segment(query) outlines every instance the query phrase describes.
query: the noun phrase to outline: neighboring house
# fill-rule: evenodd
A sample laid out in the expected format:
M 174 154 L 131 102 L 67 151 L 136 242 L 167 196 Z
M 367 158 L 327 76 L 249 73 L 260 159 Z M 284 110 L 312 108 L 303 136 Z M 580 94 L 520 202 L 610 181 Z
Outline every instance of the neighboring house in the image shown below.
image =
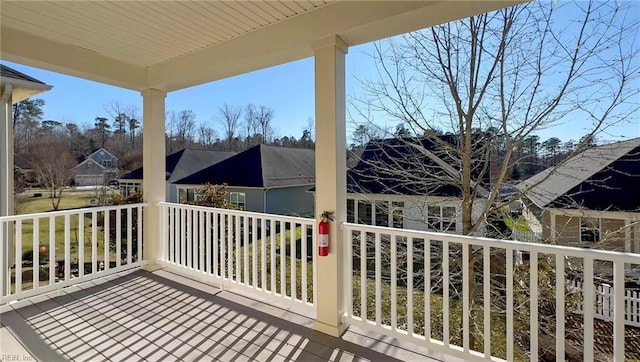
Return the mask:
M 461 202 L 461 190 L 445 180 L 459 177 L 449 158 L 438 151 L 441 147 L 436 145 L 427 138 L 392 138 L 383 140 L 375 140 L 368 143 L 359 161 L 347 174 L 347 221 L 362 224 L 421 230 L 457 233 L 462 233 Z M 484 197 L 488 192 L 479 184 L 477 188 L 479 196 L 474 203 L 474 217 L 478 217 L 485 204 Z M 453 144 L 456 140 L 455 136 L 440 136 L 441 141 Z M 479 161 L 472 173 L 479 176 L 482 166 Z M 483 183 L 487 184 L 489 176 L 487 172 Z M 485 232 L 481 227 L 479 234 Z
M 183 178 L 214 164 L 233 156 L 235 152 L 204 150 L 183 149 L 166 156 L 165 166 L 166 172 L 166 201 L 178 203 L 177 189 L 173 182 Z M 141 167 L 125 174 L 118 180 L 120 193 L 123 197 L 127 197 L 132 194 L 142 190 L 143 168 Z
M 30 162 L 25 158 L 15 153 L 14 154 L 14 170 L 20 173 L 24 179 L 24 183 L 27 185 L 32 185 L 36 184 L 36 177 L 35 172 Z
M 554 169 L 550 168 L 522 182 L 518 187 L 522 190 L 526 190 L 526 207 L 541 221 L 543 237 L 559 244 L 592 247 L 640 253 L 640 137 L 629 140 L 587 149 Z
M 226 183 L 229 194 L 229 201 L 242 210 L 284 215 L 305 216 L 312 216 L 314 207 L 313 195 L 307 191 L 315 184 L 315 155 L 313 150 L 288 148 L 276 146 L 258 145 L 236 155 L 175 182 L 179 190 L 179 198 L 180 202 L 195 200 L 195 189 L 207 183 L 218 185 Z
M 109 181 L 116 178 L 118 174 L 118 158 L 103 148 L 99 148 L 88 156 L 74 168 L 75 172 L 75 186 L 91 186 L 104 185 Z

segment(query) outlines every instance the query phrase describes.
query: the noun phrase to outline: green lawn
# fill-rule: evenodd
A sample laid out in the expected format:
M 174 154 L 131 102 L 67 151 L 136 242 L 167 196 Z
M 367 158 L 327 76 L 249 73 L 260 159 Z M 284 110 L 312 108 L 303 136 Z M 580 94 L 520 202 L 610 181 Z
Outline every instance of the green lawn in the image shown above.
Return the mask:
M 54 224 L 53 243 L 55 247 L 55 260 L 60 261 L 65 259 L 64 243 L 67 236 L 70 242 L 70 263 L 77 263 L 79 258 L 79 248 L 81 242 L 84 248 L 84 260 L 87 268 L 91 268 L 92 258 L 92 214 L 88 213 L 83 216 L 84 228 L 79 228 L 80 215 L 69 215 L 69 228 L 65 232 L 65 216 L 57 216 L 53 218 Z M 48 280 L 49 248 L 51 243 L 50 238 L 50 217 L 39 218 L 37 234 L 34 239 L 35 222 L 31 220 L 25 220 L 20 223 L 22 245 L 21 250 L 23 257 L 22 289 L 26 290 L 31 288 L 33 277 L 31 265 L 34 246 L 44 246 L 48 249 L 40 257 L 42 267 L 40 272 L 41 278 Z M 34 191 L 19 196 L 20 214 L 46 214 L 52 211 L 52 204 L 47 192 L 43 192 L 41 197 L 33 197 Z M 60 205 L 59 210 L 74 209 L 92 207 L 92 201 L 96 196 L 95 192 L 64 192 Z M 102 227 L 96 226 L 96 236 L 97 243 L 96 248 L 97 257 L 94 262 L 104 261 L 105 240 L 105 234 Z M 115 251 L 111 250 L 109 254 L 109 262 L 114 263 L 116 258 Z
M 29 192 L 29 194 L 25 194 L 18 196 L 19 212 L 21 214 L 28 214 L 46 212 L 54 210 L 48 192 L 42 192 L 42 197 L 35 197 L 31 196 L 36 192 Z M 59 210 L 63 210 L 87 207 L 91 207 L 91 200 L 95 198 L 95 192 L 67 192 L 69 191 L 63 193 L 61 203 L 60 201 Z

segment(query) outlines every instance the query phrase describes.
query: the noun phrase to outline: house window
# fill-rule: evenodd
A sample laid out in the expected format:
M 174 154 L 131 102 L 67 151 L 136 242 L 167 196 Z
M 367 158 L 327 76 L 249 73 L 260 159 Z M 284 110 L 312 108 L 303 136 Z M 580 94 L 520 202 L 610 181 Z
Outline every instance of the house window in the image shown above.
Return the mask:
M 237 207 L 240 210 L 245 210 L 246 204 L 246 194 L 244 193 L 234 192 L 230 192 L 230 203 Z
M 427 226 L 430 231 L 445 231 L 456 232 L 456 220 L 457 212 L 455 207 L 449 206 L 445 206 L 429 205 L 427 209 Z
M 347 222 L 353 222 L 366 225 L 374 225 L 373 222 L 375 220 L 375 226 L 381 226 L 399 228 L 404 228 L 403 212 L 405 203 L 401 202 L 375 201 L 375 218 L 374 220 L 372 202 L 361 200 L 347 199 Z M 356 218 L 356 206 L 357 208 L 357 221 Z
M 600 241 L 601 235 L 601 223 L 599 218 L 580 217 L 580 242 L 596 242 Z
M 87 165 L 88 168 L 93 168 L 93 163 L 92 162 L 88 162 Z
M 191 202 L 196 200 L 195 195 L 195 190 L 193 189 L 179 189 L 178 194 L 178 199 L 179 203 L 186 203 Z

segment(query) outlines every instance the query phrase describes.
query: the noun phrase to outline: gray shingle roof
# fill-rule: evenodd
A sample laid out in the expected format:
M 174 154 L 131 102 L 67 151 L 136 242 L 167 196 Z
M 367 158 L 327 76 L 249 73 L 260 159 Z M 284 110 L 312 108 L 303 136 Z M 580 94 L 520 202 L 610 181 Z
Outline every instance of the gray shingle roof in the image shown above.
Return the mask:
M 174 183 L 199 185 L 208 183 L 215 184 L 221 184 L 226 183 L 230 186 L 243 187 L 258 187 L 263 188 L 282 187 L 298 185 L 313 185 L 315 181 L 315 154 L 313 150 L 288 148 L 275 146 L 258 145 L 227 159 L 177 181 Z
M 14 79 L 32 82 L 37 83 L 44 84 L 44 83 L 36 79 L 16 70 L 7 66 L 3 64 L 0 64 L 0 75 L 1 77 Z
M 235 152 L 204 150 L 183 149 L 166 156 L 165 164 L 167 175 L 167 180 L 173 182 L 216 163 L 233 156 Z M 143 179 L 143 168 L 140 167 L 123 175 L 121 179 Z
M 543 171 L 520 183 L 517 187 L 521 190 L 526 190 L 527 197 L 539 207 L 543 208 L 548 206 L 558 199 L 563 196 L 576 196 L 568 194 L 576 194 L 579 187 L 597 174 L 606 171 L 612 164 L 640 147 L 640 138 L 635 138 L 630 140 L 613 143 L 588 149 L 576 155 L 558 167 L 552 167 Z M 636 169 L 640 163 L 640 155 L 636 155 L 632 159 L 626 160 L 627 166 L 632 163 Z M 599 188 L 606 189 L 607 178 L 597 181 L 605 185 Z M 591 194 L 591 198 L 596 198 L 597 194 Z M 625 177 L 630 176 L 625 173 Z M 608 176 L 609 180 L 613 176 Z

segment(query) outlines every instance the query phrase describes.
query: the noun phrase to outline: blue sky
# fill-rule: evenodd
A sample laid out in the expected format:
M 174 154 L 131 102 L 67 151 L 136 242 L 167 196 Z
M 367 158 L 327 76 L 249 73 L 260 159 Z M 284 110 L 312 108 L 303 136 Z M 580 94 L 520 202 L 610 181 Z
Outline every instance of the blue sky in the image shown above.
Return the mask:
M 225 103 L 244 107 L 249 103 L 268 106 L 276 110 L 273 125 L 276 136 L 294 136 L 299 139 L 308 123 L 308 119 L 314 117 L 314 70 L 313 57 L 174 92 L 167 95 L 166 111 L 194 110 L 197 123 L 205 122 L 222 134 L 222 128 L 215 121 L 218 107 Z M 58 120 L 64 123 L 73 122 L 79 125 L 93 125 L 95 117 L 107 115 L 104 106 L 117 101 L 124 106 L 135 105 L 141 114 L 142 98 L 138 92 L 119 88 L 9 62 L 4 62 L 9 66 L 14 68 L 53 86 L 53 89 L 39 96 L 45 100 L 44 119 Z M 367 53 L 371 52 L 372 44 L 366 44 L 361 46 L 350 48 L 347 57 L 347 96 L 359 96 L 361 86 L 357 79 L 372 79 L 375 75 L 374 62 Z M 558 137 L 564 141 L 571 139 L 577 140 L 586 132 L 590 125 L 579 119 L 575 119 L 562 125 L 538 132 L 541 141 L 553 136 Z M 613 141 L 627 138 L 640 137 L 640 125 L 636 114 L 631 122 L 610 129 L 599 139 Z M 352 124 L 348 124 L 348 130 L 356 127 Z M 387 124 L 393 128 L 396 124 Z
M 218 108 L 225 103 L 244 107 L 249 103 L 268 106 L 275 110 L 273 125 L 277 136 L 294 136 L 298 139 L 307 125 L 309 117 L 314 118 L 314 68 L 313 57 L 297 61 L 169 93 L 166 100 L 166 111 L 194 110 L 197 122 L 206 122 L 222 134 L 222 128 L 214 121 Z M 38 96 L 46 101 L 43 118 L 66 122 L 93 124 L 95 118 L 99 116 L 107 116 L 104 106 L 116 101 L 123 105 L 135 105 L 141 113 L 142 99 L 138 92 L 60 74 L 9 62 L 3 62 L 9 66 L 53 86 L 51 90 Z M 347 57 L 347 89 L 354 89 L 355 77 L 369 74 L 373 62 L 365 53 L 367 45 L 351 48 Z

